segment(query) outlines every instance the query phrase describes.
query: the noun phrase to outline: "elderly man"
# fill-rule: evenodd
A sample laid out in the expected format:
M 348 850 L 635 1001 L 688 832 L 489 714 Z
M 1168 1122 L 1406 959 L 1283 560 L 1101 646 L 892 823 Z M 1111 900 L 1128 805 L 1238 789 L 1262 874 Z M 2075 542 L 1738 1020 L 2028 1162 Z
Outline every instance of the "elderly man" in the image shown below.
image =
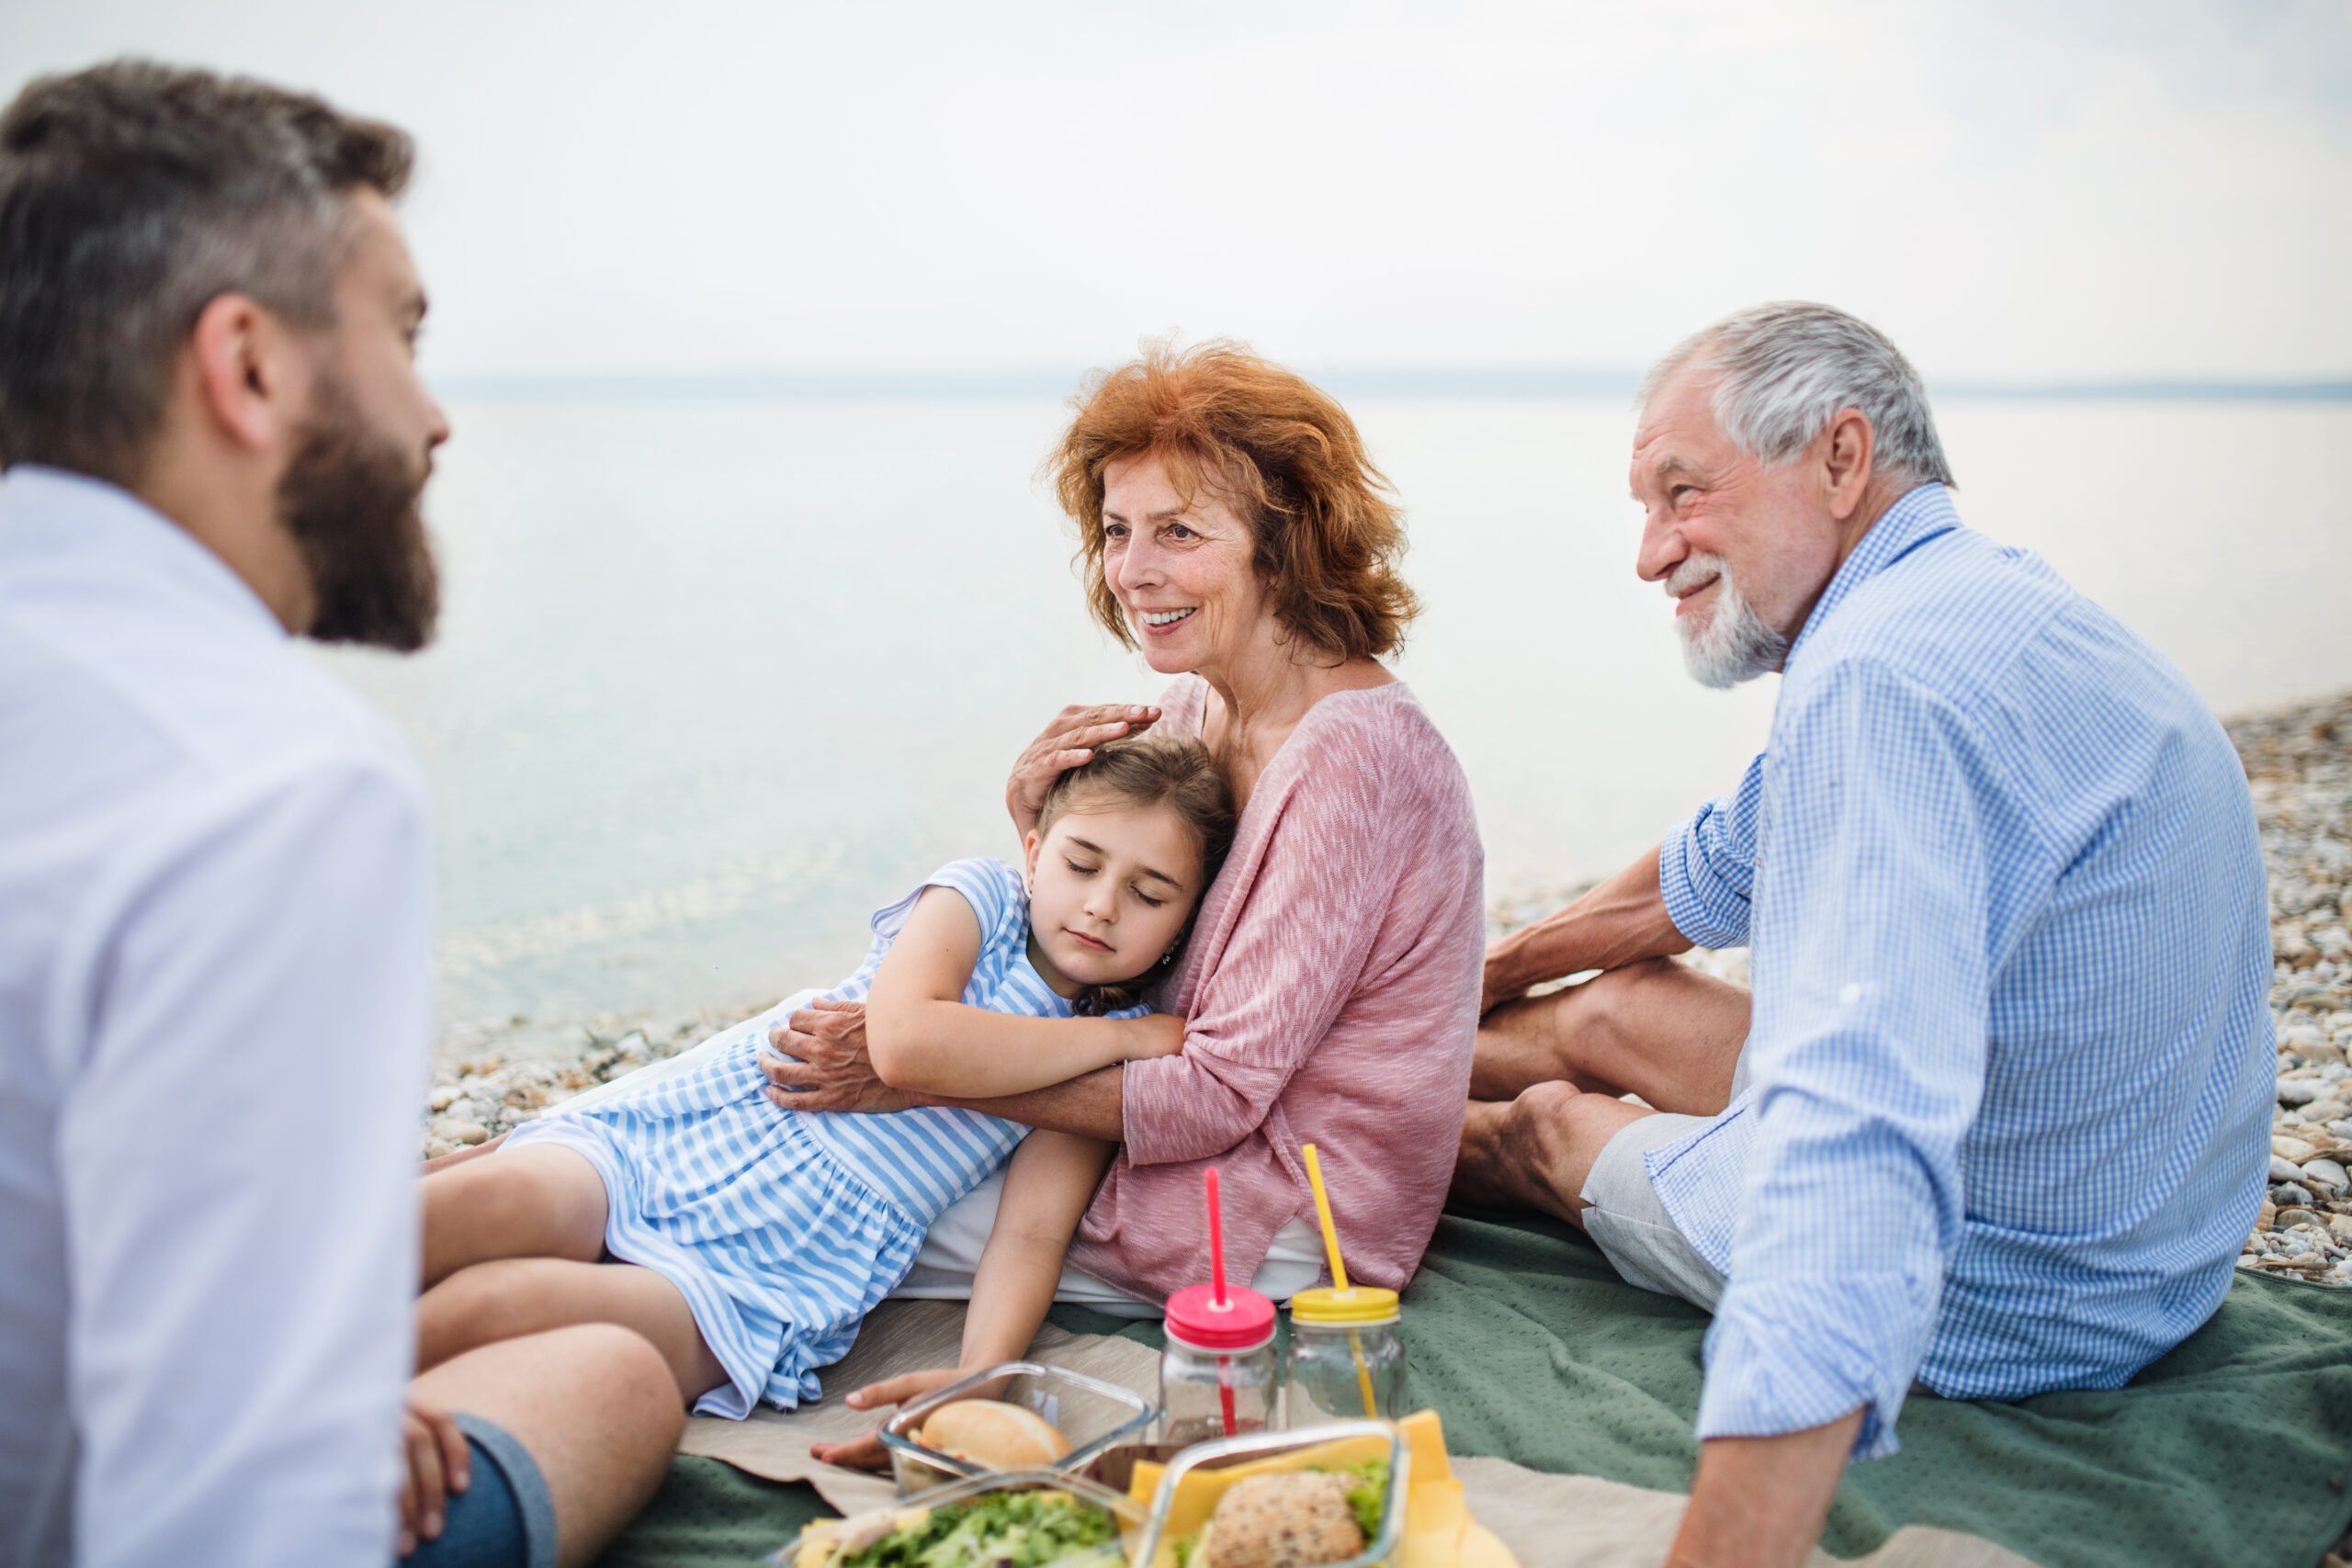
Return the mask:
M 398 738 L 294 648 L 292 636 L 413 649 L 429 637 L 438 595 L 417 502 L 446 425 L 413 364 L 424 298 L 390 206 L 411 167 L 403 134 L 261 84 L 124 62 L 32 83 L 0 116 L 0 1568 L 79 1563 L 379 1568 L 413 1546 L 414 1565 L 584 1563 L 657 1484 L 684 1416 L 663 1361 L 633 1333 L 593 1324 L 473 1352 L 412 1382 L 418 1256 L 414 1131 L 430 1026 L 428 874 L 421 784 Z
M 1784 672 L 1769 745 L 1733 791 L 1561 914 L 1492 946 L 1456 1199 L 1538 1208 L 1580 1224 L 1628 1280 L 1712 1309 L 1699 1427 L 1702 1452 L 1674 1562 L 1798 1563 L 1816 1536 L 1846 1460 L 1889 1454 L 1906 1393 L 1993 1399 L 2120 1384 L 2216 1310 L 2263 1190 L 2270 1071 L 2266 885 L 2247 784 L 2221 728 L 2162 657 L 2035 558 L 1962 528 L 1923 388 L 1908 364 L 1878 332 L 1827 307 L 1782 303 L 1734 315 L 1676 348 L 1645 383 L 1631 478 L 1646 519 L 1638 570 L 1671 595 L 1692 674 L 1711 686 Z M 1667 960 L 1694 944 L 1751 946 L 1752 993 Z M 1597 979 L 1533 998 L 1532 984 L 1596 969 Z

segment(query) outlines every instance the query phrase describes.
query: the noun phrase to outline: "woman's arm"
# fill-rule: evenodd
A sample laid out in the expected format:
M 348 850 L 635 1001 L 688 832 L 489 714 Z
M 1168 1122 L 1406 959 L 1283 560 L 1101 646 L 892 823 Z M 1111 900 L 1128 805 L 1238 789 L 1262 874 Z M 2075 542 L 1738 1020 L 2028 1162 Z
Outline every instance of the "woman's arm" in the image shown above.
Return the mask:
M 1013 1155 L 991 1233 L 976 1272 L 958 1367 L 912 1373 L 858 1389 L 845 1402 L 860 1409 L 907 1403 L 955 1379 L 994 1364 L 1023 1359 L 1045 1320 L 1059 1281 L 1069 1241 L 1114 1151 L 1114 1144 L 1044 1131 L 1032 1134 Z M 849 1443 L 814 1446 L 811 1454 L 822 1461 L 861 1468 L 881 1468 L 888 1461 L 877 1437 L 869 1436 Z M 984 1386 L 975 1396 L 989 1397 L 996 1390 Z
M 1034 1090 L 1134 1058 L 1171 1055 L 1182 1047 L 1183 1021 L 1165 1014 L 1134 1019 L 1040 1019 L 999 1013 L 964 1004 L 960 998 L 978 960 L 983 934 L 971 904 L 953 890 L 933 886 L 922 894 L 876 974 L 866 1003 L 867 1043 L 876 1077 L 892 1088 L 961 1098 L 994 1098 Z
M 773 1102 L 788 1110 L 848 1113 L 888 1113 L 922 1104 L 960 1106 L 1036 1128 L 1118 1143 L 1124 1127 L 1123 1068 L 1107 1066 L 1062 1084 L 994 1100 L 966 1100 L 891 1089 L 874 1076 L 867 1048 L 863 1004 L 818 1002 L 770 1032 L 770 1043 L 779 1056 L 763 1055 L 759 1066 L 771 1081 L 766 1092 Z

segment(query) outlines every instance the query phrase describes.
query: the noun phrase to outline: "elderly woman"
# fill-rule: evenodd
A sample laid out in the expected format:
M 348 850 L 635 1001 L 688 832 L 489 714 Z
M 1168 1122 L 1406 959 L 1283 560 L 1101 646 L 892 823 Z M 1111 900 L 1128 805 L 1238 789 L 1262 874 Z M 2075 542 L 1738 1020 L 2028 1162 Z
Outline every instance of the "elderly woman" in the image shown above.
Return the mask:
M 1405 543 L 1397 513 L 1347 413 L 1299 377 L 1232 345 L 1211 344 L 1180 354 L 1161 348 L 1092 382 L 1049 463 L 1060 502 L 1078 524 L 1092 614 L 1171 682 L 1156 708 L 1069 708 L 1019 760 L 1008 794 L 1015 826 L 1026 831 L 1052 779 L 1103 740 L 1151 725 L 1203 739 L 1229 775 L 1241 813 L 1234 849 L 1159 988 L 1159 1005 L 1188 1019 L 1182 1055 L 1106 1068 L 1035 1093 L 981 1102 L 934 1095 L 921 1081 L 877 1082 L 866 1063 L 855 1009 L 797 1012 L 773 1043 L 803 1062 L 771 1066 L 777 1100 L 804 1109 L 868 1110 L 958 1102 L 1027 1124 L 1123 1142 L 1069 1253 L 1074 1269 L 1148 1303 L 1209 1276 L 1201 1194 L 1204 1166 L 1221 1170 L 1229 1269 L 1249 1279 L 1272 1250 L 1295 1261 L 1277 1293 L 1313 1282 L 1312 1201 L 1298 1146 L 1318 1144 L 1352 1278 L 1401 1288 L 1415 1271 L 1443 1204 L 1463 1117 L 1483 969 L 1482 858 L 1468 788 L 1456 759 L 1408 688 L 1377 660 L 1396 651 L 1418 604 L 1395 570 Z M 986 1231 L 986 1189 L 941 1219 L 915 1279 L 947 1295 Z

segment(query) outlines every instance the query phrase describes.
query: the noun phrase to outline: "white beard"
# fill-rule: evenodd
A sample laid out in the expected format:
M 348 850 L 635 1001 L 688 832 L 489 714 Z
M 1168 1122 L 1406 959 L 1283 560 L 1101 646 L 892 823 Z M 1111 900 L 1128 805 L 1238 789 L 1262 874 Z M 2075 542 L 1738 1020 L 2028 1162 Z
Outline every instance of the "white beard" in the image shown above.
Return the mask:
M 1678 617 L 1676 626 L 1682 641 L 1686 667 L 1694 680 L 1710 688 L 1725 689 L 1782 667 L 1790 640 L 1766 624 L 1740 592 L 1726 563 L 1718 556 L 1692 556 L 1679 565 L 1665 582 L 1668 592 L 1712 575 L 1719 578 L 1717 601 L 1712 615 L 1701 626 L 1693 616 Z

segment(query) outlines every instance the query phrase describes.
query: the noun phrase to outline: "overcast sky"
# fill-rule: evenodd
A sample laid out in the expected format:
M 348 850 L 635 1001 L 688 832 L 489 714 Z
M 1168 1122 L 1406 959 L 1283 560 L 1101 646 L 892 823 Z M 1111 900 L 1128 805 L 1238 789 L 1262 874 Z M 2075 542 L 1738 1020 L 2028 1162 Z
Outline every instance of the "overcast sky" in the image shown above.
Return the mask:
M 1589 4 L 1284 0 L 956 0 L 942 5 L 485 0 L 356 6 L 305 0 L 0 0 L 0 85 L 125 51 L 263 73 L 398 121 L 420 137 L 424 167 L 407 216 L 435 302 L 428 363 L 441 376 L 781 367 L 1066 367 L 1123 356 L 1144 333 L 1230 334 L 1301 366 L 1636 365 L 1722 311 L 1765 298 L 1812 296 L 1855 309 L 1888 329 L 1933 378 L 2301 378 L 2352 374 L 2352 8 L 2339 0 L 1943 0 Z

